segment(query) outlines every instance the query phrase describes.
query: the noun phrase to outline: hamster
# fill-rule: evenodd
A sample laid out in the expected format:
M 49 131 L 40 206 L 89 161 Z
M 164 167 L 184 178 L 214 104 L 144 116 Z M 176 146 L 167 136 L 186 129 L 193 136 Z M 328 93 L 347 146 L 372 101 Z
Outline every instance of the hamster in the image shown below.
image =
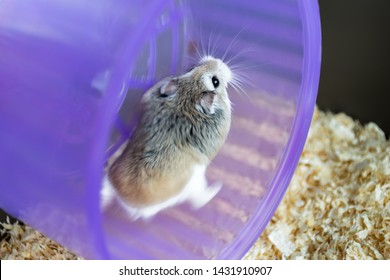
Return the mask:
M 223 61 L 210 56 L 204 56 L 192 70 L 178 77 L 168 77 L 157 83 L 144 94 L 141 100 L 141 113 L 139 122 L 135 129 L 124 150 L 108 168 L 103 181 L 103 187 L 101 193 L 101 203 L 104 210 L 115 198 L 127 212 L 133 221 L 139 218 L 148 219 L 164 209 L 187 201 L 195 208 L 200 208 L 209 202 L 221 189 L 222 184 L 218 183 L 208 186 L 205 175 L 207 167 L 225 142 L 231 125 L 231 103 L 227 92 L 227 88 L 233 77 L 233 73 Z

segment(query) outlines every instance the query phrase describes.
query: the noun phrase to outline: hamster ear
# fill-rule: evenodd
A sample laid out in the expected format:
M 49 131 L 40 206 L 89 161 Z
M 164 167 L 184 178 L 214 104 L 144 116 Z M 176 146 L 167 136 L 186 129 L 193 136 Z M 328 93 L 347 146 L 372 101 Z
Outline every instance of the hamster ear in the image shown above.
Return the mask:
M 198 107 L 197 105 L 197 108 L 198 110 L 208 114 L 214 114 L 215 110 L 215 99 L 216 93 L 213 91 L 206 91 L 202 93 L 202 96 L 200 102 L 200 106 Z
M 175 95 L 177 91 L 178 86 L 176 81 L 172 79 L 167 79 L 163 81 L 159 91 L 160 95 L 160 97 L 166 98 L 167 97 L 171 97 Z

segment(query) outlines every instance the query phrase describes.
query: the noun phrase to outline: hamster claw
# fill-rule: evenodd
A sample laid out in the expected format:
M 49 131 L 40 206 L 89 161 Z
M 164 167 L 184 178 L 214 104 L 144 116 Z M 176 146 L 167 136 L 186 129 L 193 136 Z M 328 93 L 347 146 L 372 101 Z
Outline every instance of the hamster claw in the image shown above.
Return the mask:
M 210 186 L 205 188 L 200 192 L 196 193 L 190 200 L 191 205 L 196 209 L 203 207 L 205 205 L 213 199 L 221 189 L 223 185 L 221 181 L 217 181 Z

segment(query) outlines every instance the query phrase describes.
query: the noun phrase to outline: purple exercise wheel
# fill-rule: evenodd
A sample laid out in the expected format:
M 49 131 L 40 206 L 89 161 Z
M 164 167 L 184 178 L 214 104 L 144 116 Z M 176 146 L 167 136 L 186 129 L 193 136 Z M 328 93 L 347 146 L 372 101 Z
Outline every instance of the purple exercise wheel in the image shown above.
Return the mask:
M 321 34 L 318 1 L 304 0 L 181 0 L 96 0 L 1 0 L 0 5 L 0 208 L 85 258 L 96 259 L 237 259 L 242 258 L 262 232 L 274 213 L 288 186 L 304 146 L 314 110 L 319 80 L 321 55 Z M 146 89 L 160 78 L 185 72 L 192 58 L 196 58 L 195 46 L 218 57 L 227 57 L 243 77 L 242 93 L 229 88 L 229 95 L 234 105 L 231 131 L 228 140 L 207 171 L 208 182 L 221 181 L 224 187 L 211 202 L 199 210 L 193 210 L 185 204 L 162 211 L 149 222 L 128 220 L 122 211 L 113 208 L 103 215 L 99 208 L 99 194 L 106 161 L 128 137 L 136 121 L 135 107 Z

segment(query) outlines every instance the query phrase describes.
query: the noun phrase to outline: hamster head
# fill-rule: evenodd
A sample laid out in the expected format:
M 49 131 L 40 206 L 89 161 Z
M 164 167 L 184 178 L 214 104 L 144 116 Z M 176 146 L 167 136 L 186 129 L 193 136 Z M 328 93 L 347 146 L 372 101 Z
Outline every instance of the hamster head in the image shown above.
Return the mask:
M 183 75 L 184 79 L 188 79 L 188 75 L 194 83 L 194 88 L 196 88 L 198 93 L 195 108 L 202 113 L 210 114 L 214 114 L 217 109 L 226 109 L 230 110 L 231 107 L 229 98 L 227 92 L 228 83 L 232 80 L 232 73 L 228 66 L 221 60 L 210 56 L 205 56 L 200 60 L 199 65 L 187 74 Z
M 201 74 L 201 80 L 205 86 L 209 91 L 216 91 L 222 93 L 223 89 L 226 89 L 229 83 L 232 79 L 232 73 L 228 66 L 221 60 L 215 58 L 211 56 L 204 56 L 200 61 L 199 66 L 194 69 Z
M 184 110 L 188 112 L 195 110 L 198 114 L 213 115 L 218 109 L 230 111 L 231 107 L 230 101 L 227 92 L 227 88 L 233 77 L 233 73 L 229 68 L 222 60 L 209 56 L 204 56 L 192 70 L 180 76 L 166 79 L 161 82 L 159 93 L 159 97 L 165 98 L 168 103 L 172 103 L 178 110 Z

